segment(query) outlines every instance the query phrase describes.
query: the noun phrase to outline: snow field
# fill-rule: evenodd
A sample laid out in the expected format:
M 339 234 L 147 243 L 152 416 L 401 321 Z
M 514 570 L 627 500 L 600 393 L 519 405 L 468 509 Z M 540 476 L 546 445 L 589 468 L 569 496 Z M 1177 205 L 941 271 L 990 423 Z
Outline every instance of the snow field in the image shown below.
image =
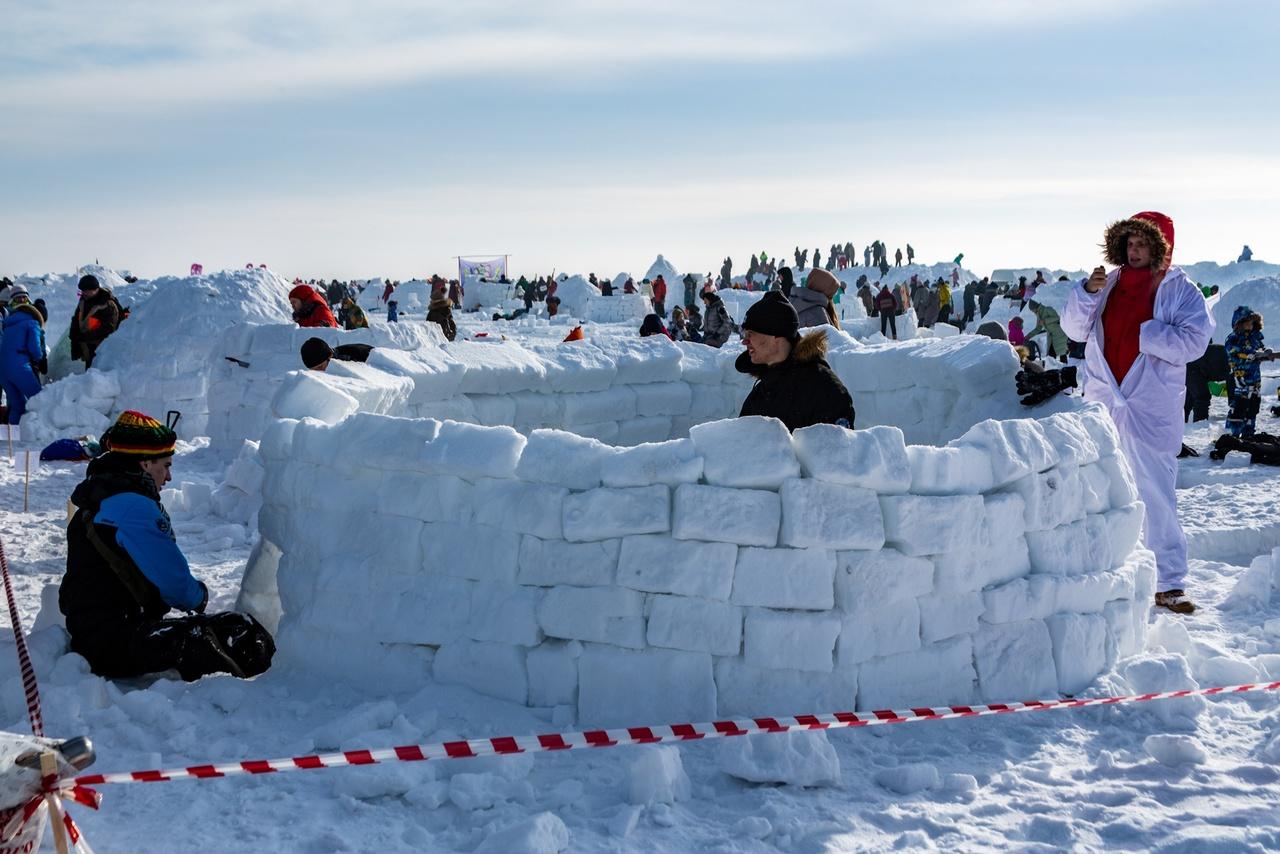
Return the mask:
M 357 684 L 411 687 L 423 674 L 594 725 L 626 724 L 1023 698 L 1079 690 L 1119 658 L 1138 650 L 1154 575 L 1152 556 L 1137 546 L 1142 515 L 1126 465 L 1103 465 L 1116 450 L 1106 422 L 1089 409 L 1037 421 L 981 422 L 939 451 L 957 494 L 940 494 L 926 454 L 915 463 L 901 431 L 889 426 L 854 433 L 821 425 L 790 433 L 772 418 L 738 418 L 696 425 L 688 438 L 622 449 L 552 429 L 532 431 L 357 412 L 335 423 L 277 420 L 261 443 L 262 539 L 245 574 L 243 604 L 278 629 L 282 663 Z M 988 460 L 976 479 L 956 475 L 949 452 Z M 247 447 L 236 478 L 250 487 L 257 475 Z

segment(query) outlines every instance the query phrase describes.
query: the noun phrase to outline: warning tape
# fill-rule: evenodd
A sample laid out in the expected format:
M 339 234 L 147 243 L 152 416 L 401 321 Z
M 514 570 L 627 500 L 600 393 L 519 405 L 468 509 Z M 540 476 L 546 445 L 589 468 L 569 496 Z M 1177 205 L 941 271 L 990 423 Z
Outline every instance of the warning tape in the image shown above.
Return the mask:
M 669 742 L 681 742 L 756 734 L 860 727 L 1060 709 L 1128 704 L 1180 698 L 1278 690 L 1280 681 L 1275 682 L 1180 690 L 1148 694 L 909 709 L 727 720 L 706 723 L 591 730 L 570 733 L 484 738 L 367 750 L 356 750 L 286 758 L 197 765 L 171 769 L 83 775 L 73 781 L 80 785 L 169 782 L 177 780 L 206 779 L 336 767 L 465 758 Z
M 2 541 L 0 541 L 0 574 L 3 578 L 3 582 L 20 668 L 29 717 L 33 734 L 40 737 L 44 734 L 39 693 L 35 675 L 18 610 Z

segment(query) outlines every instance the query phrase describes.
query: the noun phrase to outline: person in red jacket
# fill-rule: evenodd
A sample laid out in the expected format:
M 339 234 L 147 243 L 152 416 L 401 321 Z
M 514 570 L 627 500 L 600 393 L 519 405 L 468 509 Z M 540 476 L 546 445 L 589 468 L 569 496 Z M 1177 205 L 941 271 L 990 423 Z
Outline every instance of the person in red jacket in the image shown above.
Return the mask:
M 667 287 L 663 275 L 658 275 L 653 285 L 654 313 L 660 317 L 665 317 L 665 302 L 667 294 Z
M 315 290 L 311 286 L 301 284 L 294 287 L 289 293 L 288 297 L 293 310 L 293 317 L 300 327 L 306 328 L 321 327 L 337 327 L 338 323 L 329 307 Z

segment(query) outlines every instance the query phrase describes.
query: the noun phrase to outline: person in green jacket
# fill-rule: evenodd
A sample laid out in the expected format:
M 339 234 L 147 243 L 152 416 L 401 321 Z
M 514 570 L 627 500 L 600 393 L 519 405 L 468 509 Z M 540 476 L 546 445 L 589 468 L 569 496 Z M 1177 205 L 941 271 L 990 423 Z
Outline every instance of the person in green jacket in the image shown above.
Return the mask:
M 1059 314 L 1057 310 L 1033 300 L 1027 303 L 1037 318 L 1037 324 L 1025 337 L 1030 338 L 1042 332 L 1046 333 L 1048 340 L 1048 355 L 1055 357 L 1061 361 L 1065 361 L 1067 354 L 1068 338 L 1061 326 Z

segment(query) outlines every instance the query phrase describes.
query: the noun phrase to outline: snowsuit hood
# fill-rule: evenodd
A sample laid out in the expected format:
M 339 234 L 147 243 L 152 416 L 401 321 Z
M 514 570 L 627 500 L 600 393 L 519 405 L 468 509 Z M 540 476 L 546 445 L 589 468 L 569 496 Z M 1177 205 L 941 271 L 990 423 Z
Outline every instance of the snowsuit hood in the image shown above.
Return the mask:
M 1151 248 L 1151 270 L 1156 271 L 1165 270 L 1171 265 L 1175 234 L 1173 222 L 1169 217 L 1159 212 L 1145 211 L 1126 219 L 1115 222 L 1108 226 L 1104 234 L 1103 248 L 1105 260 L 1116 267 L 1124 267 L 1128 264 L 1127 241 L 1130 235 L 1144 236 Z
M 302 307 L 294 313 L 294 319 L 302 327 L 317 327 L 324 326 L 337 327 L 337 323 L 329 307 L 315 290 L 307 285 L 298 285 L 290 290 L 288 296 L 290 300 L 297 299 L 302 303 Z
M 1244 321 L 1254 316 L 1260 316 L 1247 305 L 1241 305 L 1236 308 L 1232 315 L 1231 323 L 1233 330 L 1237 327 Z

